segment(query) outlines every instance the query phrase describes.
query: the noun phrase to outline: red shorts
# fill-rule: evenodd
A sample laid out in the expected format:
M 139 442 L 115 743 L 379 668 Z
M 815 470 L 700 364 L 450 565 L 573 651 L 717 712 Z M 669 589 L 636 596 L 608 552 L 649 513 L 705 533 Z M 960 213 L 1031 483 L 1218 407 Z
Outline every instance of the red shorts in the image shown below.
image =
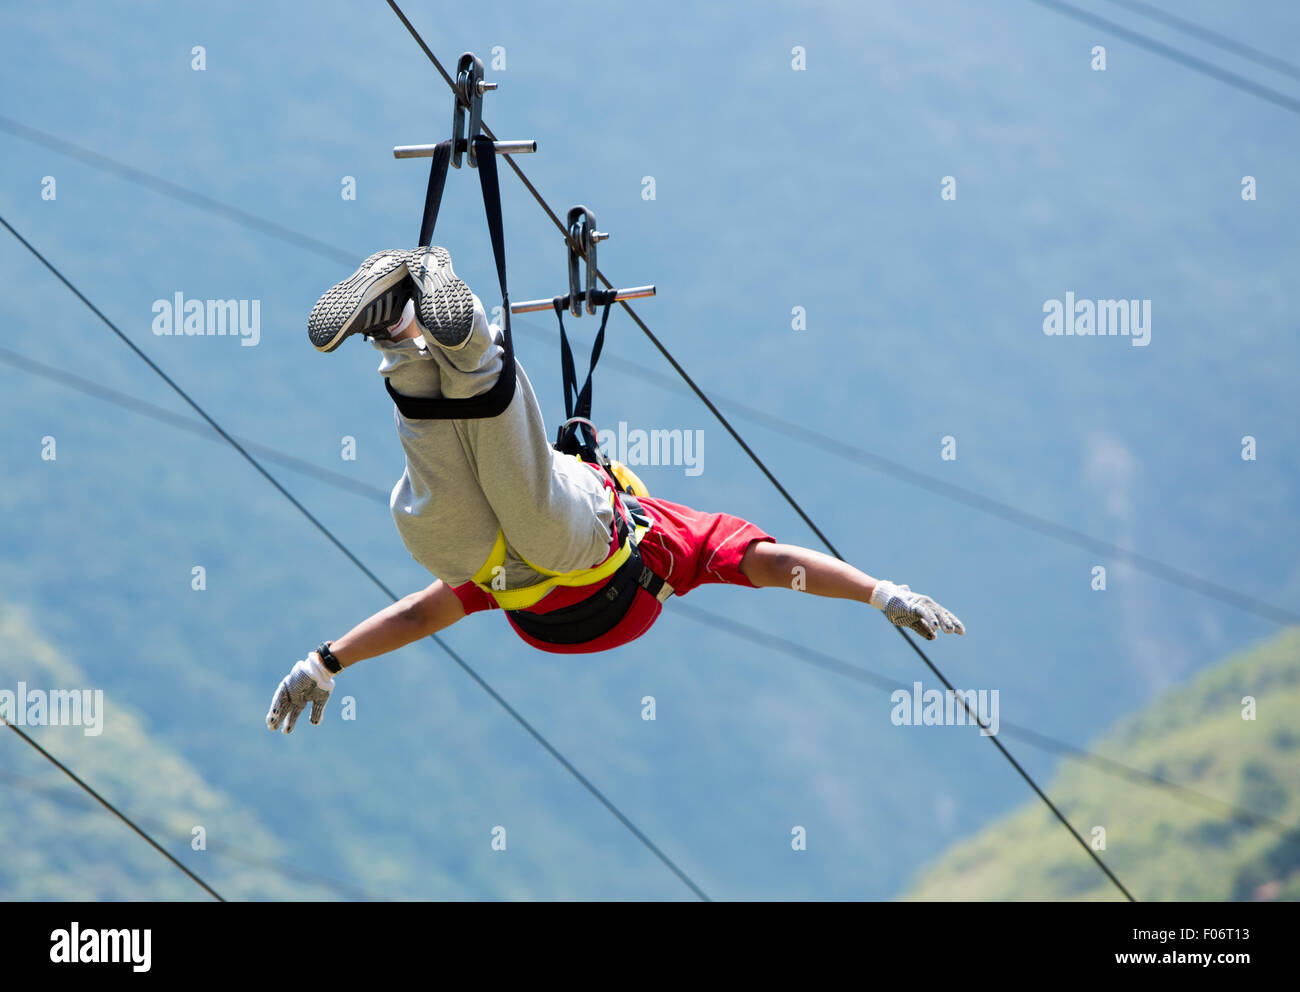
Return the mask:
M 675 595 L 682 595 L 707 582 L 755 587 L 739 570 L 740 562 L 750 543 L 775 539 L 750 522 L 725 513 L 706 513 L 654 497 L 637 497 L 639 503 L 653 519 L 653 525 L 638 545 L 644 563 L 673 587 Z M 605 650 L 632 641 L 649 629 L 662 610 L 660 602 L 640 587 L 628 612 L 614 628 L 595 640 L 578 644 L 558 645 L 536 640 L 515 627 L 517 635 L 539 649 L 559 653 L 581 653 Z M 554 587 L 530 612 L 544 613 L 580 602 L 592 594 L 593 587 Z M 498 608 L 494 599 L 472 582 L 452 588 L 467 614 Z

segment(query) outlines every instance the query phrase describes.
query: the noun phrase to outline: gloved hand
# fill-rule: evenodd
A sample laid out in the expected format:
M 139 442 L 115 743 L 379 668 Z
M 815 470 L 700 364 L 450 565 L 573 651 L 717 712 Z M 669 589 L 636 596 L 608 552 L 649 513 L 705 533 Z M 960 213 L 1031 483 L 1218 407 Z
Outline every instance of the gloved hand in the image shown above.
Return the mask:
M 281 682 L 275 693 L 266 720 L 269 730 L 276 731 L 284 721 L 284 734 L 291 733 L 299 716 L 309 702 L 312 706 L 310 721 L 314 726 L 320 724 L 325 706 L 334 687 L 334 680 L 314 650 L 306 659 L 299 661 Z
M 910 629 L 920 634 L 928 640 L 936 640 L 937 632 L 965 634 L 965 627 L 956 616 L 927 596 L 912 592 L 907 585 L 897 585 L 884 581 L 879 581 L 872 596 L 871 605 L 883 611 L 890 622 L 897 626 Z

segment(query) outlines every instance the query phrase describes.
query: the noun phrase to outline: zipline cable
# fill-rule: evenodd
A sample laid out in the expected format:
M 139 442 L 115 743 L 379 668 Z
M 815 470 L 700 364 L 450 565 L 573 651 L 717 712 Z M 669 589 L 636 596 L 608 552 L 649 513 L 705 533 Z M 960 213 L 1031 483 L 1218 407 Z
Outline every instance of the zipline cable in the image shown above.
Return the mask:
M 111 173 L 155 191 L 277 238 L 301 248 L 353 264 L 355 260 L 352 255 L 319 240 L 270 221 L 244 210 L 80 146 L 76 145 L 7 117 L 0 116 L 0 129 L 51 148 L 94 167 Z
M 1095 553 L 1110 556 L 1160 580 L 1282 625 L 1300 624 L 1300 613 L 1282 608 L 1136 551 L 1093 536 L 1076 529 L 909 467 L 901 463 L 797 423 L 791 422 L 733 398 L 718 396 L 719 401 L 745 418 L 846 460 L 877 471 L 1016 526 Z M 609 355 L 602 359 L 606 366 L 617 368 L 665 388 L 682 387 L 669 377 L 650 372 L 617 355 Z M 533 334 L 542 333 L 520 323 L 521 329 Z
M 1032 746 L 1064 758 L 1088 765 L 1103 773 L 1144 787 L 1162 790 L 1183 801 L 1220 814 L 1226 813 L 1230 819 L 1273 832 L 1291 844 L 1300 846 L 1300 829 L 1250 809 L 1174 781 L 1058 739 L 1009 720 L 1000 720 L 1000 732 L 1019 738 Z M 686 603 L 677 603 L 674 611 L 700 624 L 745 640 L 765 649 L 778 651 L 801 662 L 852 680 L 890 692 L 910 688 L 891 677 L 840 659 L 772 632 L 759 630 L 747 624 Z
M 0 360 L 9 365 L 149 418 L 195 435 L 220 440 L 206 424 L 54 366 L 40 362 L 0 345 Z M 389 495 L 388 491 L 239 435 L 233 435 L 248 451 L 257 453 L 266 460 L 274 462 L 324 483 L 369 498 L 379 497 L 387 503 Z
M 1277 833 L 1291 843 L 1300 844 L 1300 830 L 1263 814 L 1007 720 L 1001 720 L 1002 731 L 1046 752 L 1092 766 L 1105 774 L 1147 787 L 1159 788 L 1201 808 L 1228 814 L 1229 818 Z M 679 600 L 674 609 L 702 625 L 788 655 L 800 661 L 847 678 L 890 691 L 907 687 L 893 678 L 849 663 L 769 631 L 765 631 Z M 218 443 L 222 440 L 201 422 L 172 412 L 0 347 L 0 359 L 18 368 L 138 414 Z M 259 443 L 240 439 L 250 451 L 259 449 L 268 461 L 282 461 L 289 469 L 305 473 L 331 486 L 387 504 L 390 494 L 384 489 L 354 480 Z
M 1263 67 L 1300 79 L 1300 67 L 1214 30 L 1206 28 L 1191 21 L 1168 12 L 1142 0 L 1108 0 L 1112 3 L 1162 23 L 1254 62 Z
M 279 492 L 343 554 L 395 603 L 399 598 L 346 546 L 249 453 L 233 436 L 228 433 L 170 377 L 1 215 L 0 223 L 124 343 L 143 361 Z M 561 765 L 702 901 L 711 901 L 701 888 L 585 776 L 439 636 L 435 634 L 430 638 Z
M 1300 115 L 1300 101 L 1263 85 L 1112 21 L 1058 0 L 1028 0 L 1043 7 L 1079 21 L 1109 32 L 1131 43 L 1207 76 Z
M 718 409 L 633 310 L 627 300 L 619 301 L 626 312 L 761 471 L 834 556 L 843 561 L 843 556 Z M 987 735 L 990 741 L 1064 826 L 1090 858 L 1123 895 L 1133 903 L 1136 899 L 995 735 Z M 895 627 L 897 631 L 946 689 L 961 701 L 963 708 L 974 723 L 983 727 L 964 696 L 958 695 L 952 684 L 907 632 L 902 627 Z M 554 212 L 527 179 L 512 156 L 505 155 L 506 160 L 574 249 L 580 252 L 582 246 L 573 244 L 566 229 Z M 454 91 L 452 80 L 394 0 L 385 0 L 390 6 Z M 597 270 L 596 276 L 610 290 L 614 285 Z M 484 122 L 481 126 L 484 134 L 496 141 L 495 136 Z
M 332 890 L 342 898 L 369 902 L 383 901 L 365 891 L 339 879 L 212 838 L 207 838 L 204 851 L 251 866 L 272 871 L 291 881 L 308 883 Z M 94 809 L 96 805 L 78 792 L 62 789 L 0 769 L 0 785 L 41 797 L 50 802 L 79 810 Z M 133 816 L 134 823 L 157 832 L 166 832 L 171 829 L 166 823 L 144 816 Z
M 194 872 L 163 847 L 129 817 L 121 811 L 27 734 L 15 725 L 0 717 L 0 723 L 8 727 L 40 754 L 62 771 L 73 781 L 111 813 L 117 817 L 217 901 L 227 902 L 220 894 Z
M 1117 545 L 1012 505 L 911 468 L 893 460 L 757 408 L 715 393 L 718 400 L 744 418 L 763 424 L 776 432 L 805 441 L 845 460 L 856 463 L 1025 529 L 1093 552 L 1114 556 L 1155 578 L 1279 624 L 1300 624 L 1300 615 L 1136 551 Z M 99 167 L 128 180 L 135 181 L 154 192 L 209 211 L 232 222 L 291 243 L 329 259 L 356 262 L 347 252 L 302 233 L 270 222 L 248 223 L 242 211 L 163 179 L 75 145 L 0 115 L 0 129 Z M 614 367 L 666 389 L 689 392 L 679 378 L 661 375 L 612 354 L 603 359 L 606 366 Z M 544 331 L 524 321 L 514 321 L 525 334 L 554 336 L 554 330 Z M 280 462 L 293 469 L 293 456 L 279 453 Z M 353 481 L 352 486 L 361 492 L 367 484 Z

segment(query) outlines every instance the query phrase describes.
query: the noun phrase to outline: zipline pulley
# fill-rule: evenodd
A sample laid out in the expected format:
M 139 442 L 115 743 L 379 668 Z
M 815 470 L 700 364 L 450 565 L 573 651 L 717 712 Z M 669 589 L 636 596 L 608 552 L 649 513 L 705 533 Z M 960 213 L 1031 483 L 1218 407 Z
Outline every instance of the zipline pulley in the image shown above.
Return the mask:
M 596 217 L 593 211 L 582 204 L 571 207 L 567 214 L 568 294 L 562 297 L 526 301 L 511 305 L 511 313 L 539 312 L 555 308 L 568 309 L 574 317 L 581 317 L 585 302 L 586 313 L 594 315 L 598 306 L 628 299 L 636 299 L 654 296 L 656 292 L 654 284 L 615 290 L 598 289 L 597 243 L 611 237 L 608 233 L 598 231 Z M 579 277 L 585 259 L 585 280 Z
M 621 290 L 603 290 L 598 287 L 597 244 L 610 236 L 598 230 L 595 212 L 580 203 L 568 210 L 566 239 L 567 257 L 568 294 L 547 300 L 534 300 L 509 307 L 512 313 L 531 312 L 553 309 L 559 322 L 565 415 L 566 419 L 560 427 L 554 447 L 565 453 L 578 455 L 586 461 L 607 468 L 614 477 L 611 461 L 600 451 L 596 428 L 591 419 L 593 374 L 603 347 L 605 332 L 613 303 L 619 300 L 655 296 L 655 287 L 651 285 Z M 598 307 L 603 307 L 600 326 L 595 338 L 585 381 L 579 386 L 574 359 L 563 321 L 565 308 L 576 318 L 582 315 L 585 305 L 586 313 L 595 315 Z M 616 478 L 616 486 L 623 490 L 623 483 Z
M 489 90 L 495 90 L 498 84 L 485 82 L 482 61 L 471 52 L 461 54 L 457 67 L 457 75 L 455 87 L 456 99 L 454 110 L 452 135 L 454 147 L 451 165 L 456 168 L 461 168 L 462 152 L 467 152 L 470 167 L 478 167 L 473 141 L 481 133 L 482 119 L 482 95 Z M 465 114 L 467 107 L 469 112 L 468 133 L 466 129 Z
M 482 98 L 484 93 L 498 88 L 498 83 L 485 81 L 482 61 L 471 52 L 465 52 L 458 59 L 456 80 L 453 86 L 455 97 L 451 143 L 452 152 L 450 164 L 458 170 L 462 165 L 462 155 L 467 156 L 469 165 L 474 168 L 478 167 L 476 141 L 482 133 Z M 497 155 L 523 154 L 537 152 L 536 140 L 494 141 L 494 149 Z M 421 158 L 433 156 L 437 146 L 433 144 L 394 146 L 393 153 L 395 158 Z
M 584 297 L 586 312 L 594 315 L 596 311 L 595 295 L 597 291 L 597 243 L 608 238 L 608 234 L 597 231 L 594 213 L 583 205 L 576 205 L 570 209 L 567 216 L 568 235 L 569 310 L 575 317 L 580 316 Z M 579 268 L 583 258 L 586 264 L 586 277 L 585 296 L 580 298 Z

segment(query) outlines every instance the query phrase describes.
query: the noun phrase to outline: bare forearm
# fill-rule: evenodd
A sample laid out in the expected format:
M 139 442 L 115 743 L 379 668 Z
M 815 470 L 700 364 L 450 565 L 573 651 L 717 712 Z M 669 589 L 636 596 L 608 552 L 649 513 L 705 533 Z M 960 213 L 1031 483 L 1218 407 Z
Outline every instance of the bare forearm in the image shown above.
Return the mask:
M 825 597 L 849 599 L 869 604 L 882 611 L 895 626 L 908 628 L 933 641 L 940 632 L 963 635 L 966 628 L 955 615 L 928 596 L 912 592 L 907 586 L 876 579 L 838 559 L 810 549 L 767 542 L 756 542 L 750 544 L 741 560 L 740 570 L 755 586 L 784 587 Z
M 394 650 L 446 627 L 466 616 L 460 599 L 451 588 L 440 580 L 423 590 L 409 595 L 373 615 L 330 644 L 329 651 L 344 668 L 373 656 Z M 336 668 L 322 659 L 317 651 L 312 651 L 306 658 L 298 661 L 276 690 L 266 720 L 269 730 L 290 733 L 305 707 L 311 706 L 310 724 L 317 725 L 321 722 L 325 706 L 335 685 Z
M 459 600 L 442 582 L 436 582 L 427 589 L 408 595 L 358 624 L 347 633 L 331 643 L 330 650 L 345 668 L 359 661 L 393 651 L 445 628 L 465 616 Z
M 751 545 L 742 559 L 741 570 L 751 582 L 760 587 L 786 587 L 824 597 L 852 599 L 869 604 L 877 583 L 875 578 L 838 559 L 814 550 L 791 545 L 762 542 Z

